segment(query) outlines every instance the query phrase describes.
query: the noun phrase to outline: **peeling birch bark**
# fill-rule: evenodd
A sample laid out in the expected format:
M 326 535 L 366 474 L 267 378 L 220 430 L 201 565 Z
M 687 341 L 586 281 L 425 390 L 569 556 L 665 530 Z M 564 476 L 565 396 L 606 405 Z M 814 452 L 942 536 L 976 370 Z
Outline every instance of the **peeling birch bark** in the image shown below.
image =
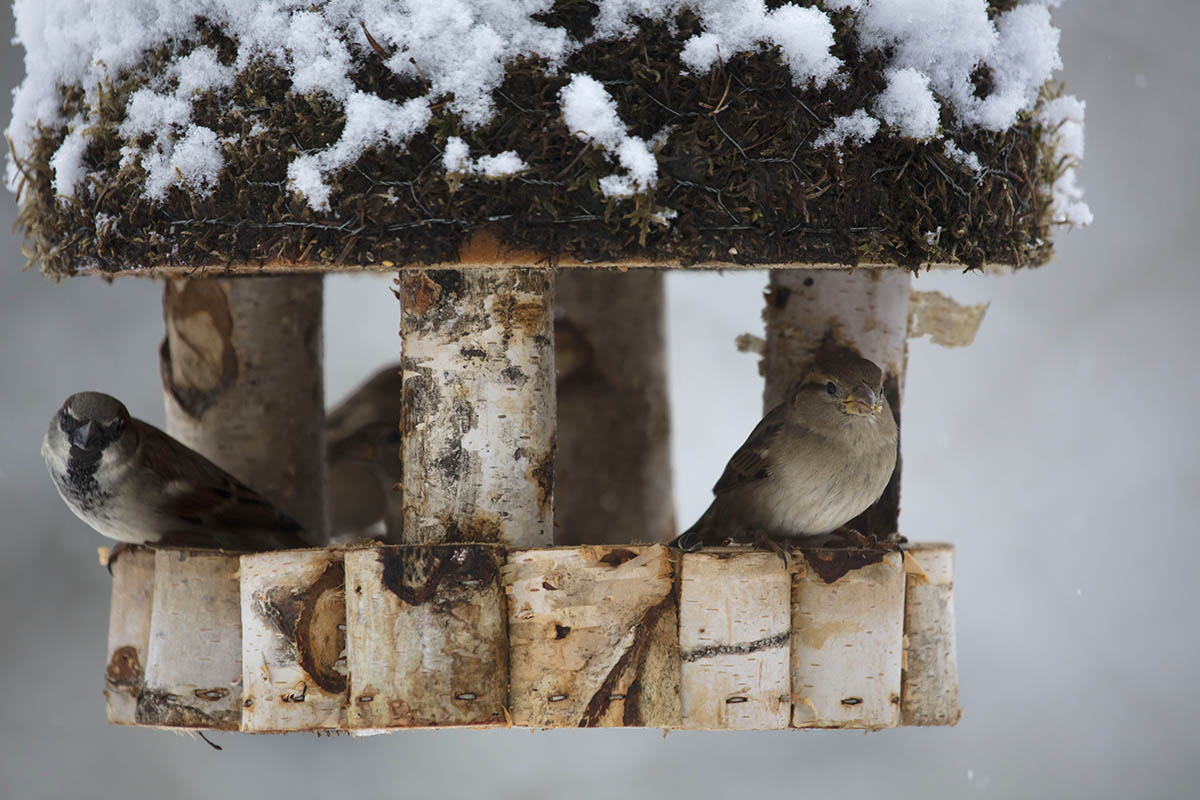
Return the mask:
M 681 706 L 684 729 L 778 729 L 788 727 L 791 711 L 789 644 L 791 620 L 790 583 L 787 567 L 778 554 L 737 548 L 707 548 L 700 552 L 682 554 L 680 592 Z
M 105 690 L 108 722 L 112 724 L 136 725 L 136 706 L 143 689 L 148 653 L 154 585 L 155 551 L 146 548 L 129 547 L 116 559 L 110 562 L 112 577 L 110 616 L 108 636 L 108 664 L 105 674 Z
M 665 541 L 675 534 L 670 448 L 670 431 L 664 315 L 663 273 L 658 271 L 569 270 L 558 273 L 555 304 L 555 360 L 557 371 L 558 448 L 555 481 L 555 544 L 566 545 Z
M 847 346 L 877 364 L 885 373 L 884 386 L 896 420 L 900 420 L 907 351 L 906 343 L 911 277 L 906 270 L 776 270 L 771 271 L 764 316 L 767 337 L 759 370 L 765 377 L 764 410 L 769 410 L 782 401 L 792 386 L 802 377 L 820 348 L 827 346 Z M 847 525 L 863 533 L 884 536 L 898 531 L 901 464 L 899 458 L 892 478 L 879 501 Z
M 348 688 L 346 657 L 346 613 L 343 550 L 287 550 L 240 557 L 243 694 L 241 730 L 252 732 L 280 732 L 345 728 Z
M 160 352 L 168 432 L 267 497 L 304 527 L 307 541 L 319 546 L 327 539 L 326 482 L 322 361 L 322 277 L 318 276 L 242 277 L 231 279 L 179 279 L 164 282 L 165 338 Z
M 671 728 L 680 727 L 678 617 L 674 588 L 675 565 L 670 551 L 662 545 L 647 546 L 589 546 L 513 552 L 502 573 L 508 599 L 511 678 L 509 691 L 513 724 L 532 728 L 637 726 Z
M 402 424 L 404 541 L 411 544 L 493 542 L 512 548 L 550 545 L 553 527 L 553 477 L 555 406 L 552 334 L 553 271 L 497 268 L 482 270 L 405 270 L 401 276 L 401 334 L 403 338 L 403 409 Z
M 345 554 L 347 630 L 350 689 L 349 726 L 355 730 L 439 726 L 505 726 L 508 679 L 506 617 L 500 579 L 503 549 L 482 545 L 423 545 L 348 550 Z
M 905 605 L 905 638 L 906 644 L 901 696 L 902 725 L 954 725 L 962 716 L 957 701 L 958 682 L 956 648 L 955 610 L 953 594 L 954 572 L 954 546 L 949 544 L 923 543 L 910 546 L 906 552 L 917 567 L 908 572 Z
M 973 343 L 984 316 L 990 304 L 964 305 L 937 291 L 919 292 L 915 291 L 911 293 L 907 337 L 915 339 L 929 334 L 932 343 L 945 347 L 964 347 Z
M 796 549 L 793 561 L 791 664 L 794 708 L 792 721 L 793 727 L 877 729 L 894 727 L 899 723 L 905 580 L 901 554 L 841 549 Z
M 138 725 L 233 730 L 239 730 L 242 711 L 242 651 L 238 570 L 239 556 L 213 551 L 158 549 L 155 553 L 153 606 L 145 674 L 145 686 L 137 703 L 136 720 Z

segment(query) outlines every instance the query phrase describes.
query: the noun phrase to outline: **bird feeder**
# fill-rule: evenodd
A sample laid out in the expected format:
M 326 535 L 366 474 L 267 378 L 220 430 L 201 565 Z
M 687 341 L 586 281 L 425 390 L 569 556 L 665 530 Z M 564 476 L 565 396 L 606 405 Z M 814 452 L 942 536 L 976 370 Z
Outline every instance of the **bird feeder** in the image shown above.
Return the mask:
M 26 6 L 17 22 L 30 73 L 15 99 L 12 169 L 30 256 L 50 278 L 149 276 L 163 281 L 165 330 L 161 358 L 168 431 L 271 499 L 305 526 L 312 549 L 249 554 L 136 548 L 114 561 L 106 691 L 114 724 L 270 732 L 441 727 L 881 728 L 957 722 L 952 545 L 916 543 L 893 553 L 872 547 L 794 548 L 789 557 L 736 544 L 681 555 L 662 544 L 677 532 L 670 491 L 662 275 L 668 269 L 767 269 L 764 410 L 774 406 L 823 346 L 848 346 L 881 366 L 894 413 L 901 411 L 907 337 L 920 329 L 969 340 L 971 312 L 909 289 L 918 268 L 1034 267 L 1049 260 L 1053 226 L 1087 221 L 1072 172 L 1081 151 L 1082 105 L 1048 82 L 1059 56 L 1046 4 L 829 0 L 813 6 L 721 0 L 707 2 L 472 4 L 443 14 L 438 5 L 238 3 L 212 2 L 61 31 Z M 373 271 L 395 274 L 403 389 L 394 397 L 403 462 L 401 544 L 328 546 L 322 372 L 322 272 Z M 899 465 L 887 491 L 852 527 L 880 538 L 898 531 Z

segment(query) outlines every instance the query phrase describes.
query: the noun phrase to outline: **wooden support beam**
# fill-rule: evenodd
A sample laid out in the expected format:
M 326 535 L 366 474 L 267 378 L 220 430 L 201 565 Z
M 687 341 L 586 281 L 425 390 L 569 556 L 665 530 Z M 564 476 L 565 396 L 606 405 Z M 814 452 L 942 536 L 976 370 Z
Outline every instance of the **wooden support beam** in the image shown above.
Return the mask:
M 939 543 L 919 543 L 907 548 L 909 566 L 905 602 L 905 654 L 901 696 L 902 725 L 954 725 L 962 717 L 957 700 L 958 683 L 954 597 L 954 545 Z
M 321 275 L 222 279 L 178 279 L 165 281 L 164 308 L 166 335 L 160 352 L 168 432 L 270 499 L 304 527 L 308 541 L 319 546 L 327 541 L 326 469 L 325 465 L 322 312 L 323 285 Z
M 402 444 L 404 483 L 403 539 L 409 544 L 491 542 L 512 548 L 550 545 L 552 538 L 555 410 L 552 317 L 554 274 L 549 270 L 496 268 L 475 270 L 406 270 L 400 277 L 403 384 Z
M 499 575 L 505 551 L 489 545 L 418 545 L 349 550 L 345 553 L 347 634 L 351 689 L 348 722 L 351 729 L 507 725 L 508 651 L 505 606 Z
M 791 665 L 794 709 L 792 720 L 793 727 L 876 729 L 894 727 L 899 723 L 905 580 L 901 554 L 866 550 L 830 549 L 796 549 L 793 558 Z
M 682 555 L 680 591 L 681 702 L 683 728 L 695 729 L 776 729 L 788 727 L 791 714 L 789 647 L 791 621 L 790 578 L 782 557 L 774 553 L 735 548 L 712 548 Z
M 847 346 L 877 364 L 885 373 L 884 384 L 893 413 L 900 420 L 907 349 L 906 342 L 911 277 L 907 271 L 837 270 L 808 269 L 786 270 L 771 270 L 764 314 L 766 338 L 760 369 L 765 378 L 764 411 L 775 407 L 805 372 L 822 346 Z M 864 533 L 884 536 L 898 531 L 901 465 L 899 458 L 892 478 L 879 501 L 848 525 Z
M 511 678 L 510 689 L 512 724 L 533 728 L 638 726 L 672 728 L 680 727 L 678 617 L 674 588 L 675 566 L 673 554 L 664 546 L 589 546 L 513 552 L 503 572 L 508 601 Z
M 154 585 L 155 551 L 131 546 L 110 563 L 112 579 L 110 617 L 108 637 L 108 665 L 105 672 L 105 690 L 108 723 L 133 726 L 136 722 L 136 706 L 143 689 L 148 653 Z
M 664 311 L 664 279 L 662 271 L 565 270 L 557 274 L 555 314 L 558 440 L 555 482 L 555 544 L 564 545 L 666 541 L 675 534 L 670 448 L 670 429 Z
M 251 732 L 281 732 L 345 728 L 349 680 L 346 659 L 346 609 L 343 550 L 314 549 L 271 552 L 240 557 L 243 691 L 241 730 Z
M 137 701 L 136 722 L 141 725 L 230 730 L 239 730 L 242 712 L 242 650 L 238 570 L 239 557 L 216 551 L 158 549 L 155 553 L 153 602 L 145 675 L 145 687 Z

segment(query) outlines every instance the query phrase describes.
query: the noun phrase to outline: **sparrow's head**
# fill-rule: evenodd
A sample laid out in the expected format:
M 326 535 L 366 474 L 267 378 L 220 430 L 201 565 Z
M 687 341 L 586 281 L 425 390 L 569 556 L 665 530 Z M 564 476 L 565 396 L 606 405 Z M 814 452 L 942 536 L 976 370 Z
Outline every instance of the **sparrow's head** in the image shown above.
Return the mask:
M 400 450 L 402 438 L 398 420 L 370 422 L 360 427 L 349 436 L 329 442 L 327 446 L 328 458 L 332 461 L 344 460 L 361 462 L 395 470 L 400 469 Z
M 130 420 L 129 412 L 121 402 L 109 395 L 96 392 L 80 392 L 69 397 L 60 409 L 55 421 L 71 447 L 86 451 L 100 451 L 119 440 L 126 429 Z
M 883 388 L 883 372 L 874 363 L 847 350 L 840 351 L 819 357 L 806 374 L 796 390 L 795 403 L 796 410 L 813 411 L 820 408 L 826 414 L 831 412 L 854 417 L 873 417 L 885 411 L 887 403 Z

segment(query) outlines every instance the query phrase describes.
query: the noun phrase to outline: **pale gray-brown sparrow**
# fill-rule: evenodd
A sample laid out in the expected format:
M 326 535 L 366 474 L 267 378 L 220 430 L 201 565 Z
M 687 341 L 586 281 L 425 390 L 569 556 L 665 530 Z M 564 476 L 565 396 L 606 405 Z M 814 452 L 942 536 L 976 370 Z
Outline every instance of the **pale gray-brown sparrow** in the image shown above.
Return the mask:
M 397 362 L 381 369 L 326 414 L 326 447 L 331 525 L 334 536 L 343 539 L 369 535 L 378 524 L 390 517 L 394 521 L 386 533 L 388 541 L 400 543 L 400 532 L 397 528 L 398 513 L 386 514 L 390 505 L 394 513 L 403 495 L 395 488 L 403 479 L 400 451 L 401 366 Z
M 51 421 L 42 446 L 42 454 L 61 497 L 76 516 L 102 534 L 121 543 L 210 548 L 250 552 L 307 546 L 300 526 L 256 492 L 195 451 L 155 427 L 130 416 L 124 405 L 110 395 L 83 391 L 68 398 Z
M 686 551 L 747 534 L 792 538 L 831 532 L 846 524 L 880 497 L 892 474 L 897 458 L 897 426 L 882 386 L 883 373 L 874 363 L 843 350 L 820 356 L 786 401 L 770 410 L 731 459 L 714 488 L 715 499 L 699 520 L 672 543 Z

